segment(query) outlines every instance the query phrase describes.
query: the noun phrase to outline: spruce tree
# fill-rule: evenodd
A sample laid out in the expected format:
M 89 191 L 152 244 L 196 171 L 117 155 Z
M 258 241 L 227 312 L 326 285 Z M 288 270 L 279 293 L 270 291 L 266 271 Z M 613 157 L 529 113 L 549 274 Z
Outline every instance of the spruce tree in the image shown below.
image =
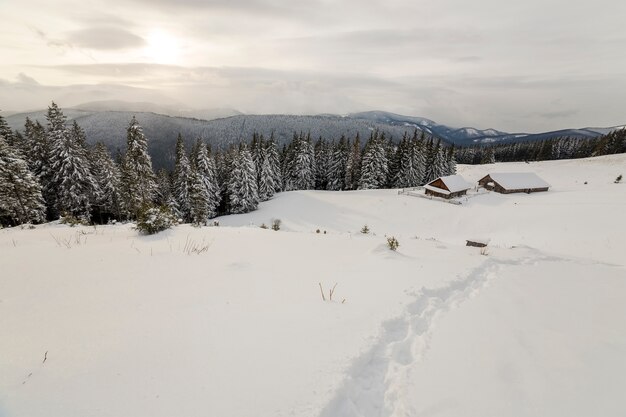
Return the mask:
M 189 198 L 189 190 L 191 171 L 190 163 L 186 154 L 182 136 L 179 133 L 176 144 L 176 155 L 173 179 L 173 192 L 179 209 L 185 221 L 190 221 L 190 216 L 191 204 Z
M 48 113 L 48 121 L 49 125 L 48 134 L 50 139 L 51 149 L 50 159 L 52 171 L 52 184 L 56 194 L 55 204 L 56 212 L 63 216 L 71 215 L 87 222 L 91 220 L 91 203 L 97 199 L 99 191 L 97 184 L 91 173 L 90 164 L 85 146 L 84 132 L 75 122 L 70 130 L 65 128 L 65 117 L 56 104 L 52 103 Z
M 258 180 L 258 192 L 260 201 L 265 201 L 270 199 L 274 194 L 277 187 L 274 181 L 275 181 L 276 175 L 274 171 L 276 168 L 272 161 L 271 148 L 270 150 L 271 145 L 264 143 L 261 138 L 261 147 L 259 152 L 260 154 L 258 158 L 259 162 L 257 166 Z
M 1 114 L 0 117 L 0 137 L 4 137 L 4 138 L 8 145 L 13 147 L 16 145 L 14 132 L 12 130 L 8 125 L 8 124 L 5 119 Z
M 455 148 L 453 144 L 452 146 L 450 146 L 448 150 L 446 159 L 447 171 L 446 175 L 455 175 L 456 173 L 456 167 L 457 165 L 455 157 Z
M 30 170 L 24 158 L 17 149 L 11 147 L 0 133 L 0 222 L 4 219 L 13 224 L 36 223 L 44 221 L 45 207 L 40 184 Z
M 358 188 L 359 181 L 361 176 L 361 162 L 362 158 L 361 153 L 361 144 L 358 132 L 352 145 L 348 144 L 349 149 L 350 149 L 346 165 L 345 190 L 354 190 Z
M 177 219 L 181 219 L 181 214 L 173 194 L 171 174 L 165 169 L 158 170 L 156 177 L 157 191 L 155 200 L 158 205 L 168 208 L 171 214 Z
M 274 187 L 274 192 L 279 192 L 283 189 L 282 182 L 282 176 L 281 169 L 280 156 L 273 134 L 269 138 L 265 143 L 265 156 L 268 160 L 272 175 Z
M 121 171 L 122 175 L 122 198 L 127 212 L 130 217 L 136 218 L 142 208 L 151 204 L 156 196 L 156 184 L 155 177 L 152 167 L 151 159 L 147 151 L 147 140 L 141 127 L 134 116 L 133 117 L 127 129 L 127 149 L 123 159 L 122 167 Z
M 387 179 L 388 162 L 386 153 L 384 136 L 380 137 L 377 132 L 374 132 L 368 141 L 365 148 L 361 165 L 361 176 L 359 182 L 359 189 L 372 189 L 381 188 L 385 186 Z
M 328 183 L 329 181 L 328 176 L 330 153 L 329 145 L 321 136 L 316 143 L 314 149 L 314 154 L 315 184 L 314 189 L 323 190 L 327 189 Z
M 217 178 L 216 165 L 205 144 L 198 140 L 196 159 L 193 166 L 195 176 L 192 180 L 195 194 L 190 197 L 191 208 L 196 214 L 192 213 L 192 217 L 196 219 L 203 218 L 212 218 L 217 216 L 217 212 L 220 201 L 220 189 Z M 196 207 L 199 205 L 203 207 Z
M 344 135 L 343 134 L 337 143 L 333 144 L 329 159 L 328 170 L 328 183 L 327 188 L 328 190 L 337 191 L 346 189 L 346 169 L 349 155 L 348 144 Z
M 210 198 L 201 174 L 195 166 L 191 170 L 189 176 L 189 186 L 188 190 L 189 204 L 189 221 L 195 226 L 207 225 L 209 216 L 210 216 L 208 203 Z
M 424 176 L 425 166 L 425 157 L 422 148 L 422 142 L 417 139 L 417 135 L 415 132 L 411 140 L 405 137 L 400 145 L 400 155 L 398 172 L 396 176 L 395 186 L 399 188 L 406 188 L 415 187 L 421 184 Z
M 120 219 L 122 214 L 122 203 L 120 191 L 121 187 L 121 174 L 120 169 L 113 159 L 103 143 L 98 142 L 91 151 L 90 158 L 93 176 L 100 191 L 94 204 L 97 208 L 100 216 L 104 215 L 112 217 L 116 219 Z M 101 217 L 100 222 L 104 221 Z
M 245 144 L 243 144 L 233 160 L 231 173 L 228 184 L 229 204 L 231 213 L 245 213 L 256 209 L 259 201 L 256 177 L 256 172 L 251 155 Z

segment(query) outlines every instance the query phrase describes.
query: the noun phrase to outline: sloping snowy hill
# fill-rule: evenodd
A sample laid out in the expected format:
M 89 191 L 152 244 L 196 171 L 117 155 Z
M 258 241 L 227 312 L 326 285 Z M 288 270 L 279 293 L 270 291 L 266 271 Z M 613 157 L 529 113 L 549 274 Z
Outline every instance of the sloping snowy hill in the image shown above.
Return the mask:
M 221 227 L 201 228 L 182 226 L 155 236 L 140 236 L 128 225 L 85 228 L 45 225 L 32 230 L 0 229 L 0 335 L 0 392 L 0 416 L 256 416 L 555 416 L 624 415 L 626 379 L 626 271 L 623 253 L 626 243 L 626 185 L 612 182 L 626 170 L 626 154 L 585 160 L 459 167 L 459 172 L 472 182 L 490 171 L 507 172 L 534 171 L 553 186 L 548 193 L 502 195 L 491 193 L 467 198 L 460 206 L 401 194 L 394 190 L 347 192 L 294 192 L 280 194 L 253 213 L 219 218 Z M 492 238 L 486 254 L 464 245 L 466 237 Z M 401 243 L 397 253 L 387 249 L 385 235 L 395 235 Z M 283 229 L 277 232 L 257 227 L 278 217 Z M 326 293 L 337 283 L 332 303 L 321 299 L 319 282 Z M 365 223 L 372 231 L 367 236 L 358 232 Z

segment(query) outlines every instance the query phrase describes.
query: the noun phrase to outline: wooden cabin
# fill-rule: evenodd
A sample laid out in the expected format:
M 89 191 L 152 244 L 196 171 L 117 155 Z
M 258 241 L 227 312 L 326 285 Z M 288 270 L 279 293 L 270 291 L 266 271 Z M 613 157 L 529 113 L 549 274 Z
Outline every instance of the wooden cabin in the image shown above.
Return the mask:
M 429 195 L 448 199 L 464 195 L 473 186 L 464 180 L 464 178 L 459 175 L 451 175 L 437 178 L 424 186 L 426 195 Z
M 548 191 L 550 185 L 534 173 L 530 172 L 525 172 L 521 173 L 494 173 L 487 175 L 479 180 L 478 184 L 488 190 L 492 190 L 503 194 L 524 192 L 526 193 Z

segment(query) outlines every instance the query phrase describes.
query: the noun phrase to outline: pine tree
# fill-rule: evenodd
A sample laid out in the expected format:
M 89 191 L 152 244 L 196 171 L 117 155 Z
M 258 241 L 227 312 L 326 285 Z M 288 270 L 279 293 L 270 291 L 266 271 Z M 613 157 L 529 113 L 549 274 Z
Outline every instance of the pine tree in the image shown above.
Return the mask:
M 417 139 L 416 131 L 411 139 L 405 138 L 400 145 L 400 153 L 398 173 L 396 177 L 395 186 L 401 188 L 406 188 L 415 187 L 421 184 L 424 177 L 425 169 L 425 156 L 422 147 L 422 141 Z
M 152 167 L 151 159 L 147 151 L 147 140 L 140 126 L 135 117 L 133 117 L 127 129 L 127 150 L 124 156 L 121 170 L 122 176 L 122 198 L 124 202 L 125 208 L 129 216 L 136 219 L 141 208 L 151 204 L 156 196 L 156 184 L 155 177 Z
M 454 145 L 453 145 L 449 147 L 447 154 L 446 163 L 447 167 L 447 171 L 446 175 L 456 175 L 457 165 L 455 158 L 455 149 Z
M 330 152 L 328 143 L 324 139 L 320 137 L 316 143 L 314 149 L 315 184 L 314 189 L 323 190 L 327 189 L 328 183 L 328 175 Z
M 437 146 L 436 151 L 434 163 L 434 171 L 435 179 L 439 177 L 447 175 L 448 169 L 448 165 L 446 157 L 445 149 L 441 146 Z
M 157 172 L 156 179 L 157 189 L 155 202 L 160 206 L 167 207 L 172 215 L 177 219 L 181 219 L 181 214 L 173 194 L 171 174 L 166 170 L 162 169 Z
M 315 185 L 315 160 L 314 149 L 310 139 L 307 135 L 306 140 L 301 134 L 295 142 L 293 161 L 290 174 L 293 189 L 298 190 L 305 190 L 314 189 Z
M 96 182 L 91 173 L 89 160 L 84 145 L 84 132 L 75 122 L 71 130 L 65 129 L 65 117 L 56 104 L 52 103 L 48 113 L 48 121 L 49 125 L 48 134 L 51 144 L 51 152 L 50 157 L 52 172 L 52 184 L 56 194 L 55 204 L 56 212 L 64 216 L 69 215 L 79 218 L 85 221 L 90 221 L 91 215 L 91 203 L 98 198 L 99 189 Z
M 273 164 L 271 152 L 272 144 L 264 142 L 261 136 L 261 143 L 258 160 L 259 160 L 259 165 L 257 165 L 258 181 L 258 192 L 260 201 L 265 201 L 270 199 L 274 194 L 277 187 L 274 181 L 275 181 L 276 175 L 274 171 L 277 167 Z
M 195 166 L 190 173 L 188 193 L 190 209 L 189 215 L 189 219 L 193 226 L 198 226 L 207 225 L 209 216 L 209 208 L 208 203 L 210 198 L 206 187 L 203 180 L 202 176 Z
M 354 141 L 351 146 L 348 143 L 348 148 L 350 149 L 346 165 L 345 190 L 354 190 L 358 188 L 359 181 L 361 176 L 361 162 L 362 158 L 361 153 L 361 144 L 358 132 Z
M 256 172 L 251 154 L 245 145 L 242 145 L 235 157 L 232 164 L 232 169 L 228 185 L 228 191 L 230 203 L 230 213 L 245 213 L 256 209 L 259 201 L 256 177 Z
M 217 181 L 220 188 L 220 203 L 218 207 L 218 213 L 221 213 L 225 214 L 230 212 L 230 202 L 229 185 L 233 168 L 233 164 L 238 151 L 232 144 L 227 150 L 216 154 Z
M 273 181 L 274 187 L 274 192 L 279 192 L 283 189 L 280 156 L 273 134 L 269 138 L 265 143 L 265 155 L 268 160 L 272 174 Z
M 176 144 L 176 155 L 173 179 L 173 192 L 179 209 L 185 222 L 190 220 L 190 215 L 191 205 L 189 197 L 189 190 L 191 171 L 189 160 L 186 154 L 182 136 L 179 133 Z
M 190 197 L 192 216 L 195 220 L 212 218 L 217 216 L 217 211 L 220 201 L 220 188 L 218 183 L 215 162 L 209 152 L 205 144 L 198 140 L 197 149 L 198 149 L 195 162 L 192 167 L 196 171 L 192 179 L 194 191 L 190 193 Z
M 387 179 L 388 166 L 387 153 L 386 153 L 384 136 L 379 136 L 376 131 L 368 141 L 365 148 L 361 165 L 361 176 L 359 182 L 359 189 L 372 189 L 381 188 L 385 186 Z
M 346 141 L 345 136 L 342 135 L 339 141 L 333 145 L 329 159 L 328 170 L 328 182 L 327 189 L 330 190 L 337 191 L 346 189 L 346 169 L 349 155 L 348 144 Z
M 97 208 L 98 215 L 120 219 L 122 212 L 122 204 L 120 191 L 121 185 L 121 175 L 119 167 L 113 160 L 110 154 L 102 142 L 98 142 L 91 151 L 90 158 L 93 176 L 100 191 L 94 204 Z M 103 222 L 102 217 L 98 221 Z
M 54 202 L 56 198 L 56 194 L 52 182 L 53 172 L 50 159 L 51 153 L 51 145 L 44 127 L 38 121 L 34 123 L 27 117 L 25 125 L 25 139 L 27 150 L 27 158 L 30 169 L 37 178 L 42 187 L 42 192 L 46 207 L 47 218 L 50 220 L 54 219 Z
M 31 173 L 25 160 L 18 150 L 11 147 L 0 133 L 0 221 L 7 220 L 9 224 L 38 223 L 44 220 L 45 207 L 40 185 L 35 176 Z
M 0 137 L 4 137 L 5 141 L 7 142 L 8 146 L 15 147 L 15 138 L 14 134 L 12 130 L 8 125 L 8 124 L 2 115 L 0 115 Z

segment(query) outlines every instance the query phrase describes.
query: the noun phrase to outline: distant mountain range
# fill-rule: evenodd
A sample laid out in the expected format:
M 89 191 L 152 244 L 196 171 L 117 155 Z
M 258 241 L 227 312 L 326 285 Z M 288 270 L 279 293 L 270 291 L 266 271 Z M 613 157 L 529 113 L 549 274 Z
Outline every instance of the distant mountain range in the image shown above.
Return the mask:
M 509 133 L 491 129 L 482 130 L 470 127 L 455 128 L 440 124 L 425 118 L 399 115 L 391 113 L 378 111 L 355 113 L 348 115 L 352 118 L 375 121 L 395 125 L 418 128 L 448 142 L 465 146 L 475 144 L 506 143 L 533 141 L 537 141 L 560 137 L 592 138 L 606 134 L 614 130 L 623 128 L 626 126 L 619 126 L 604 128 L 597 128 L 589 127 L 577 129 L 568 129 L 539 133 Z
M 280 146 L 289 141 L 295 132 L 309 133 L 314 140 L 321 136 L 328 139 L 338 139 L 343 135 L 352 139 L 358 132 L 364 143 L 372 131 L 377 130 L 397 140 L 406 132 L 412 133 L 416 129 L 422 131 L 429 137 L 439 138 L 445 142 L 463 146 L 475 144 L 502 143 L 540 140 L 564 136 L 584 138 L 598 137 L 620 127 L 571 129 L 535 134 L 509 133 L 491 129 L 482 130 L 469 127 L 455 128 L 440 124 L 426 118 L 405 116 L 379 111 L 355 113 L 344 116 L 332 115 L 299 116 L 291 115 L 245 115 L 231 109 L 218 109 L 196 110 L 174 109 L 149 103 L 105 102 L 88 103 L 72 108 L 63 109 L 69 121 L 75 120 L 84 128 L 89 143 L 102 142 L 113 152 L 125 149 L 126 127 L 134 114 L 137 118 L 149 140 L 151 154 L 155 168 L 172 167 L 174 159 L 174 143 L 178 134 L 182 134 L 189 147 L 198 137 L 216 148 L 224 148 L 231 144 L 250 140 L 254 131 L 268 137 L 273 134 Z M 45 123 L 45 110 L 13 114 L 5 117 L 11 128 L 22 130 L 26 117 Z

